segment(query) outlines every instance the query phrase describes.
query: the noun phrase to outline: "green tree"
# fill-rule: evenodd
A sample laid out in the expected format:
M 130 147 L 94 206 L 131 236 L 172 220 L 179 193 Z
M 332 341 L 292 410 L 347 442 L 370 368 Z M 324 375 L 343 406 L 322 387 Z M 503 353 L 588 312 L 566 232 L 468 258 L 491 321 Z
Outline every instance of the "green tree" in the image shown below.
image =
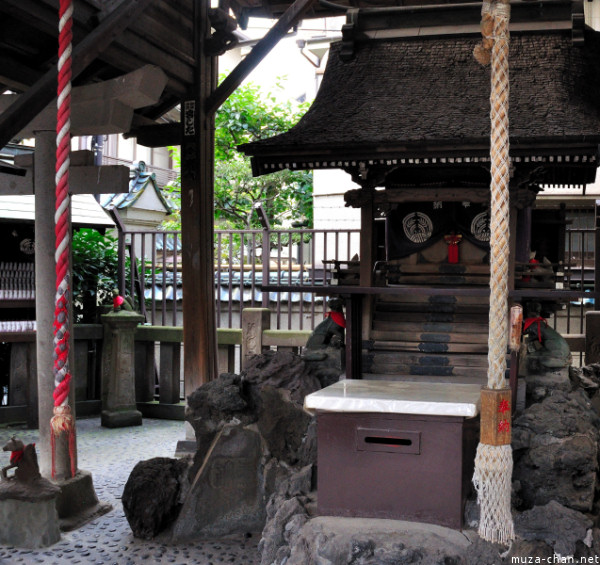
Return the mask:
M 312 176 L 310 172 L 285 170 L 256 178 L 252 176 L 250 160 L 237 151 L 236 146 L 288 131 L 300 118 L 309 105 L 278 101 L 274 95 L 263 92 L 259 86 L 249 83 L 237 89 L 222 106 L 217 113 L 215 121 L 215 218 L 220 228 L 246 229 L 260 226 L 257 216 L 253 212 L 253 205 L 261 203 L 273 228 L 286 220 L 302 220 L 312 227 Z M 172 185 L 164 188 L 172 200 L 178 200 L 180 188 L 179 176 Z M 180 218 L 175 214 L 165 225 L 165 229 L 179 229 Z M 175 164 L 180 165 L 179 150 L 172 148 Z
M 73 272 L 73 307 L 75 323 L 97 323 L 97 307 L 102 304 L 111 304 L 111 292 L 117 283 L 117 240 L 109 235 L 103 235 L 94 229 L 81 228 L 73 232 L 72 246 Z

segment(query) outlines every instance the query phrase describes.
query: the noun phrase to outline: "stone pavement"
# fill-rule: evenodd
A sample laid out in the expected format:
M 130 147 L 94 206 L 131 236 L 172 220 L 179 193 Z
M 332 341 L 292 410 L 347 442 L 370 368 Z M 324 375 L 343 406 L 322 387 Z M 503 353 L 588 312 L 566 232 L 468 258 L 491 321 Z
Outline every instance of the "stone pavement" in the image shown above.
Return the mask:
M 121 502 L 122 491 L 132 469 L 138 461 L 160 456 L 173 458 L 177 441 L 184 438 L 184 422 L 144 419 L 142 426 L 112 429 L 101 427 L 99 418 L 77 420 L 79 468 L 92 473 L 95 490 L 99 500 L 113 505 L 112 511 L 70 532 L 63 533 L 61 541 L 51 547 L 35 550 L 28 550 L 0 545 L 0 565 L 25 564 L 51 564 L 60 565 L 83 564 L 131 565 L 135 564 L 216 565 L 224 564 L 251 565 L 261 563 L 257 548 L 261 534 L 255 534 L 251 537 L 242 536 L 177 545 L 161 539 L 147 541 L 134 538 L 124 515 Z M 0 438 L 16 434 L 27 443 L 37 442 L 37 431 L 13 427 L 0 429 Z M 3 466 L 8 462 L 8 454 L 0 453 L 0 461 Z

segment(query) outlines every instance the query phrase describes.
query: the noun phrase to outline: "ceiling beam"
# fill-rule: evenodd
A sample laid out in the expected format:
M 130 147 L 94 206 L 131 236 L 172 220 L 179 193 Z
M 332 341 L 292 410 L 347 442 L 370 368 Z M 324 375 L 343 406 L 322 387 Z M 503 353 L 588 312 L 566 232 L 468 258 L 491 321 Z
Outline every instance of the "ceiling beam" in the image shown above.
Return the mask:
M 125 137 L 135 137 L 138 144 L 148 147 L 164 147 L 181 145 L 182 136 L 181 131 L 181 124 L 177 122 L 167 124 L 145 125 L 131 130 Z
M 76 78 L 81 72 L 129 26 L 142 11 L 152 4 L 154 0 L 131 0 L 121 4 L 111 13 L 73 49 L 72 78 Z M 5 112 L 0 115 L 0 147 L 4 146 L 40 112 L 55 98 L 57 86 L 57 66 L 55 65 L 47 72 L 12 105 Z
M 252 50 L 235 68 L 216 89 L 206 102 L 206 110 L 208 114 L 214 113 L 240 85 L 243 81 L 275 46 L 281 38 L 285 36 L 290 29 L 299 22 L 312 6 L 316 0 L 296 0 L 260 41 L 256 44 Z
M 273 48 L 281 38 L 285 36 L 292 27 L 300 21 L 316 0 L 296 0 L 267 33 L 254 47 L 250 53 L 234 69 L 206 101 L 206 109 L 208 114 L 214 113 Z M 179 123 L 168 124 L 146 125 L 132 129 L 126 137 L 136 137 L 138 144 L 149 147 L 160 147 L 181 145 L 181 128 Z

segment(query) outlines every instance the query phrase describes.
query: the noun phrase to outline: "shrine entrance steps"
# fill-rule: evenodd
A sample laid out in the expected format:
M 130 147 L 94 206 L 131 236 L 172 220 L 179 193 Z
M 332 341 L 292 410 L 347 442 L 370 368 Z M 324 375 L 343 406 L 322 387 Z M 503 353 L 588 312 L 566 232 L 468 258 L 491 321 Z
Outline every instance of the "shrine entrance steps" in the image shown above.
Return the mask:
M 488 362 L 489 300 L 488 296 L 446 296 L 431 294 L 420 295 L 403 293 L 396 295 L 378 295 L 374 305 L 369 340 L 363 341 L 362 374 L 363 379 L 452 382 L 486 384 Z

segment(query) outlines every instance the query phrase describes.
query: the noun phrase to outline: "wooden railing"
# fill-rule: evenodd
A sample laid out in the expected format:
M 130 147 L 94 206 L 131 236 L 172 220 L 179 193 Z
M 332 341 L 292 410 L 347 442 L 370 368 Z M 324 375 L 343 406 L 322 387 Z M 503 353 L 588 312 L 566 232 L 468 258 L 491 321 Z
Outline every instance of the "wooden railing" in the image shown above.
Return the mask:
M 183 328 L 175 326 L 144 326 L 137 327 L 135 338 L 135 382 L 137 403 L 144 416 L 183 420 L 185 395 L 192 391 L 185 391 L 182 370 L 182 350 Z M 37 427 L 37 379 L 35 333 L 29 332 L 23 335 L 11 334 L 10 372 L 12 376 L 0 407 L 0 424 L 11 422 L 26 422 L 29 427 Z M 103 329 L 101 324 L 75 325 L 74 334 L 74 375 L 76 394 L 76 413 L 79 417 L 99 414 L 101 410 L 101 360 Z M 242 329 L 217 329 L 219 373 L 232 372 L 239 373 L 242 365 L 241 351 L 244 338 Z M 261 348 L 269 348 L 301 350 L 310 334 L 310 330 L 299 331 L 285 330 L 265 330 Z
M 302 290 L 303 286 L 323 287 L 332 281 L 332 261 L 348 261 L 359 249 L 360 230 L 295 229 L 291 230 L 216 230 L 214 236 L 215 263 L 214 270 L 216 319 L 219 328 L 241 328 L 241 310 L 247 307 L 271 307 L 273 314 L 273 325 L 280 329 L 313 329 L 323 318 L 326 308 L 322 295 Z M 135 298 L 136 306 L 152 325 L 175 326 L 182 324 L 182 287 L 181 232 L 119 231 L 119 289 Z M 294 284 L 294 290 L 284 293 L 262 293 L 261 286 L 267 284 Z

